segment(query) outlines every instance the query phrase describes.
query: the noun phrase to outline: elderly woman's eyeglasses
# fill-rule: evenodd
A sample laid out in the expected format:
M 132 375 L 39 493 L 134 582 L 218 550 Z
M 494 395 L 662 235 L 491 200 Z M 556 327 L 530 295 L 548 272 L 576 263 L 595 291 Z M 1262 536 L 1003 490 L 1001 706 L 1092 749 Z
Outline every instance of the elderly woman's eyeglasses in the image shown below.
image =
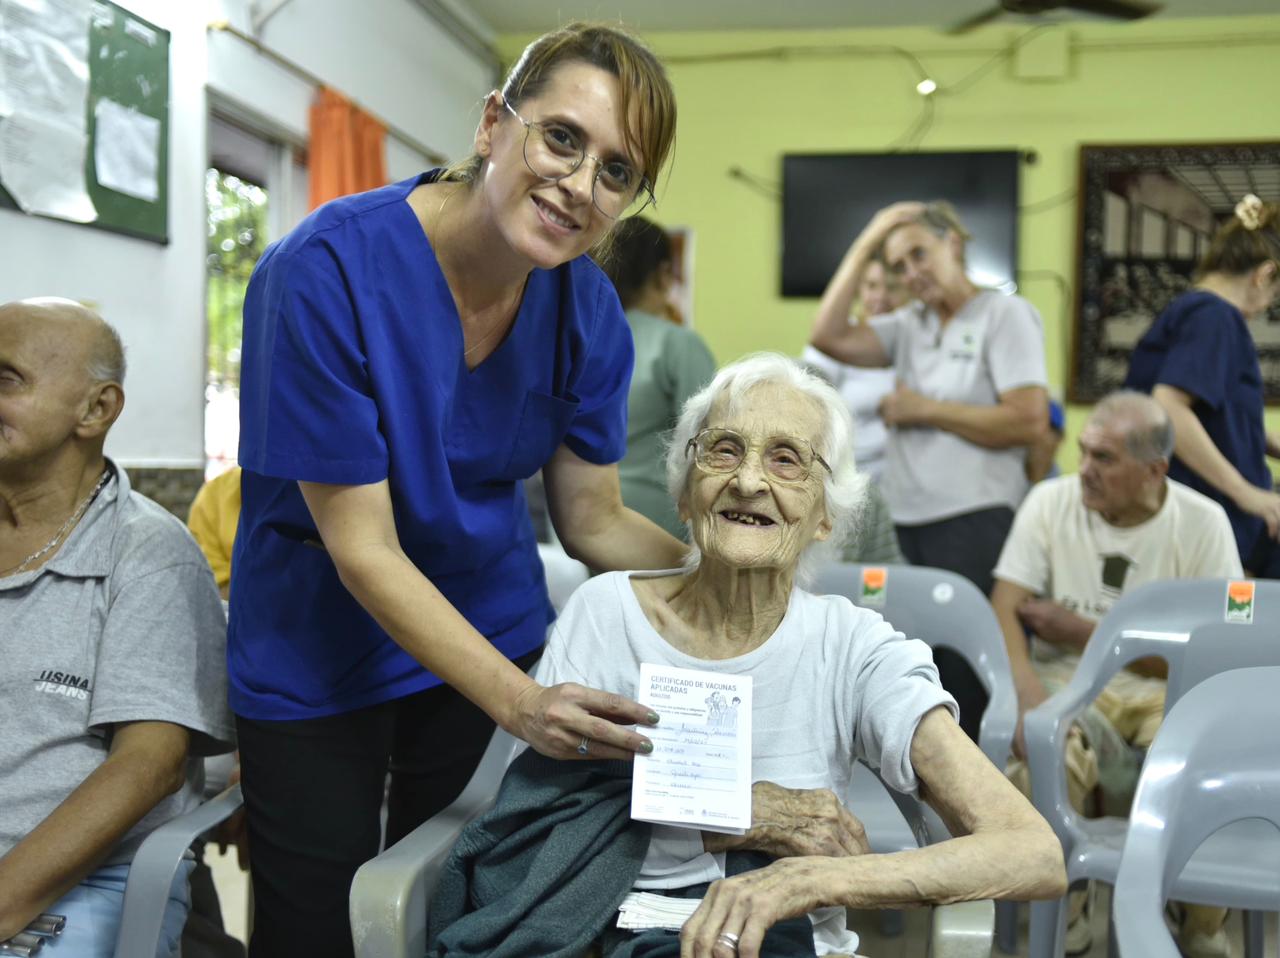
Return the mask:
M 717 474 L 731 474 L 739 469 L 749 452 L 755 449 L 759 451 L 761 466 L 768 475 L 784 482 L 800 482 L 809 478 L 815 461 L 831 474 L 831 468 L 806 439 L 778 435 L 758 442 L 751 442 L 737 432 L 720 428 L 708 428 L 701 431 L 686 444 L 686 456 L 692 450 L 697 466 L 707 472 Z
M 526 129 L 523 151 L 524 160 L 532 173 L 542 179 L 557 182 L 574 174 L 588 157 L 595 163 L 596 170 L 592 183 L 592 200 L 597 209 L 612 220 L 635 215 L 655 201 L 647 179 L 627 163 L 617 160 L 606 161 L 586 152 L 579 133 L 564 124 L 553 122 L 535 122 L 526 120 L 504 99 L 504 106 Z

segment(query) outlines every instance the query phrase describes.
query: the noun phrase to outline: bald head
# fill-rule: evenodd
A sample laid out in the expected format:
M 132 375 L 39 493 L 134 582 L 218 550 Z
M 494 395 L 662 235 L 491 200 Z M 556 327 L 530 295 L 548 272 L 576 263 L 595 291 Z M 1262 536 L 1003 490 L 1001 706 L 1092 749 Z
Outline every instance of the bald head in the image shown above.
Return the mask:
M 1165 410 L 1149 395 L 1129 390 L 1123 390 L 1108 395 L 1096 405 L 1090 417 L 1090 422 L 1121 432 L 1124 436 L 1127 449 L 1139 461 L 1147 463 L 1170 459 L 1174 446 L 1174 436 L 1172 424 Z
M 123 344 L 116 330 L 93 310 L 73 300 L 55 297 L 38 297 L 0 305 L 0 322 L 9 321 L 26 325 L 43 338 L 55 340 L 61 350 L 79 354 L 75 362 L 81 366 L 89 384 L 111 382 L 123 384 L 126 368 Z

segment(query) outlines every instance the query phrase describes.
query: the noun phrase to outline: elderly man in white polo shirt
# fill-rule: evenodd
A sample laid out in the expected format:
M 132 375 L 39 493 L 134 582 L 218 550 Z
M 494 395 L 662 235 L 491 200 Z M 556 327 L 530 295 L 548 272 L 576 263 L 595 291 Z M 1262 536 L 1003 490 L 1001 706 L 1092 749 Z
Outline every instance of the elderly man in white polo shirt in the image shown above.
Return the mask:
M 1009 650 L 1021 715 L 1070 681 L 1097 622 L 1122 593 L 1149 582 L 1174 578 L 1241 577 L 1242 571 L 1230 523 L 1220 504 L 1166 476 L 1173 445 L 1173 430 L 1166 412 L 1146 394 L 1120 391 L 1104 399 L 1095 408 L 1080 437 L 1080 474 L 1045 480 L 1032 489 L 1019 511 L 996 568 L 992 602 Z M 1162 659 L 1141 660 L 1112 679 L 1069 737 L 1066 758 L 1070 799 L 1084 813 L 1096 788 L 1101 790 L 1106 814 L 1126 814 L 1144 754 L 1163 718 L 1165 665 Z M 1180 937 L 1184 954 L 1199 958 L 1225 954 L 1222 910 L 1188 906 Z M 1065 944 L 1067 954 L 1080 954 L 1092 944 L 1083 896 L 1074 895 Z M 1025 765 L 1018 761 L 1009 773 L 1027 795 L 1030 790 Z M 1020 724 L 1015 751 L 1023 752 Z
M 127 475 L 103 455 L 105 437 L 123 407 L 124 357 L 117 334 L 95 314 L 72 301 L 47 299 L 0 305 L 0 730 L 0 782 L 0 942 L 11 938 L 42 912 L 64 914 L 68 923 L 54 950 L 81 958 L 112 955 L 130 860 L 147 832 L 198 802 L 204 775 L 199 757 L 231 750 L 233 733 L 226 701 L 225 632 L 220 601 L 207 562 L 179 520 L 130 488 Z M 180 870 L 168 903 L 159 955 L 173 954 L 186 917 L 188 864 Z

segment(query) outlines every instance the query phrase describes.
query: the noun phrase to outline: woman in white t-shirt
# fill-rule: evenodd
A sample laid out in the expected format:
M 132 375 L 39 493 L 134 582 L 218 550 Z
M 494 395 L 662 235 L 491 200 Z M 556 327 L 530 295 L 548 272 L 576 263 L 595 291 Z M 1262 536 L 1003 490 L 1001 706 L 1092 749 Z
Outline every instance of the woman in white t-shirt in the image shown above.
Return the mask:
M 742 950 L 768 955 L 817 954 L 852 953 L 857 938 L 844 927 L 844 909 L 987 898 L 1034 898 L 1061 895 L 1065 881 L 1059 845 L 1045 822 L 960 730 L 953 717 L 954 702 L 939 685 L 928 647 L 897 632 L 879 616 L 840 597 L 811 595 L 795 585 L 805 552 L 822 541 L 838 542 L 855 520 L 864 485 L 853 464 L 850 417 L 838 393 L 792 359 L 763 353 L 727 367 L 684 406 L 667 459 L 668 486 L 696 547 L 684 571 L 603 574 L 585 585 L 571 599 L 551 633 L 536 675 L 541 682 L 578 682 L 634 697 L 642 662 L 752 677 L 752 828 L 741 836 L 655 826 L 636 887 L 689 895 L 691 887 L 714 882 L 680 935 L 691 955 L 730 958 Z M 961 838 L 900 855 L 869 855 L 861 824 L 834 797 L 845 794 L 855 759 L 878 767 L 890 786 L 919 793 Z M 726 877 L 726 852 L 760 851 L 774 863 Z M 627 939 L 627 955 L 670 953 L 672 932 L 650 931 L 643 942 Z M 584 738 L 578 750 L 590 754 L 596 743 Z
M 989 594 L 994 567 L 1020 501 L 1026 493 L 1025 450 L 1047 429 L 1048 407 L 1043 335 L 1039 314 L 1026 299 L 978 287 L 966 273 L 965 247 L 969 236 L 948 202 L 899 202 L 880 211 L 854 241 L 825 292 L 812 333 L 813 346 L 836 359 L 858 366 L 892 367 L 898 384 L 880 403 L 880 414 L 889 428 L 886 466 L 882 481 L 903 553 L 911 563 L 947 569 L 962 574 Z M 847 322 L 849 306 L 862 275 L 878 253 L 915 301 L 857 327 Z M 960 702 L 962 726 L 973 736 L 987 697 L 964 663 L 944 655 L 938 658 L 944 684 Z

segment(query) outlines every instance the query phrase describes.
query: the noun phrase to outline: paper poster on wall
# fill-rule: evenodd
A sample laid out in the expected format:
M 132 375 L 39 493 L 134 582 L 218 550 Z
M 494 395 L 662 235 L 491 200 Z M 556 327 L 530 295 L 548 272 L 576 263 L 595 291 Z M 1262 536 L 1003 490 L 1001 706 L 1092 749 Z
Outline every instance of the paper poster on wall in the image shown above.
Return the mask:
M 0 0 L 0 85 L 0 115 L 20 109 L 28 114 L 84 132 L 89 81 L 89 29 L 91 6 L 89 0 Z
M 97 181 L 100 185 L 122 193 L 152 202 L 158 198 L 158 172 L 160 121 L 102 97 L 95 107 L 95 161 Z
M 48 215 L 75 222 L 90 222 L 96 219 L 97 211 L 86 190 L 84 171 L 88 137 L 85 133 L 20 112 L 14 112 L 0 122 L 0 180 L 21 209 L 26 213 Z
M 79 222 L 93 222 L 98 214 L 87 192 L 84 172 L 87 146 L 86 113 L 89 83 L 89 48 L 90 0 L 0 0 L 0 135 L 0 182 L 22 210 Z

